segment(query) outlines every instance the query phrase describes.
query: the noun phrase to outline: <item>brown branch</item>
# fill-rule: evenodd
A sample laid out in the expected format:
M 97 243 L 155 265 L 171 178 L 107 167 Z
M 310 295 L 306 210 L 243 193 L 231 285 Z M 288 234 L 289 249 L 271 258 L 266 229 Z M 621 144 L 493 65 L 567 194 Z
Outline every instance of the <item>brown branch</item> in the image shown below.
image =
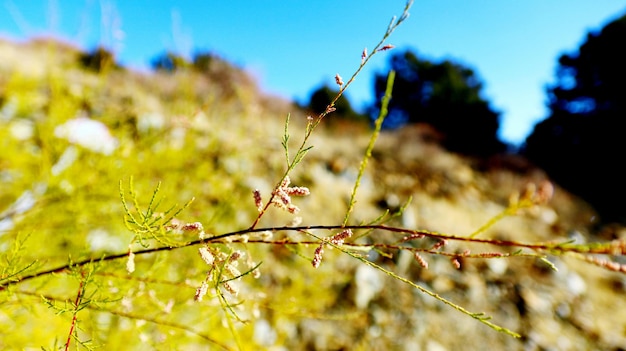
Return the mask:
M 575 244 L 568 242 L 550 242 L 526 243 L 517 241 L 464 237 L 428 231 L 408 229 L 383 225 L 351 225 L 347 226 L 337 225 L 316 225 L 292 227 L 286 226 L 245 229 L 185 243 L 179 246 L 167 246 L 151 248 L 135 251 L 135 256 L 163 251 L 169 251 L 202 244 L 220 242 L 227 238 L 231 238 L 242 235 L 267 231 L 275 232 L 284 231 L 294 231 L 305 232 L 311 230 L 326 230 L 330 231 L 347 229 L 356 230 L 379 230 L 392 233 L 427 237 L 436 239 L 478 243 L 501 247 L 510 247 L 525 248 L 540 252 L 544 252 L 557 255 L 569 252 L 587 254 L 626 255 L 626 241 L 614 241 L 607 243 Z M 73 267 L 81 267 L 96 261 L 102 262 L 128 258 L 128 252 L 114 255 L 97 258 L 91 258 L 23 276 L 7 282 L 0 284 L 0 292 L 10 286 L 16 285 L 25 281 L 50 274 L 64 272 Z M 267 242 L 278 244 L 282 242 Z M 358 244 L 345 244 L 358 246 Z
M 69 348 L 71 341 L 72 335 L 76 326 L 77 322 L 77 315 L 79 310 L 79 306 L 81 303 L 84 290 L 85 281 L 84 276 L 84 272 L 81 272 L 81 280 L 79 286 L 78 292 L 74 303 L 74 307 L 72 320 L 69 333 L 65 345 L 65 351 L 69 350 Z

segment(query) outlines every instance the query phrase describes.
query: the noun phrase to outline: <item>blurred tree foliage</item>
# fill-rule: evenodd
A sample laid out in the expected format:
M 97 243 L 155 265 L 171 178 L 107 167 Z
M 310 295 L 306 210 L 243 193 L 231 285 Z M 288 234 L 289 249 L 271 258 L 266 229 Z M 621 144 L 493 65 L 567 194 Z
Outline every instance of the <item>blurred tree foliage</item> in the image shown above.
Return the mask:
M 170 51 L 167 51 L 158 55 L 151 60 L 151 65 L 154 70 L 158 71 L 173 72 L 181 69 L 185 69 L 191 67 L 191 63 L 186 59 L 182 56 Z
M 202 72 L 203 71 L 209 71 L 213 63 L 216 59 L 216 58 L 213 54 L 206 52 L 197 52 L 194 56 L 192 64 L 195 69 Z
M 115 57 L 113 53 L 105 48 L 100 46 L 89 52 L 83 53 L 79 56 L 79 61 L 82 66 L 87 69 L 97 72 L 103 72 L 107 71 L 111 69 L 117 69 L 122 68 L 115 61 Z
M 526 142 L 523 152 L 529 159 L 547 171 L 549 175 L 562 185 L 587 200 L 598 210 L 604 221 L 626 221 L 626 207 L 623 200 L 626 196 L 626 185 L 621 167 L 626 150 L 624 135 L 626 131 L 626 91 L 623 86 L 626 81 L 626 53 L 623 49 L 626 37 L 626 15 L 606 25 L 599 33 L 589 33 L 577 53 L 562 55 L 558 61 L 559 65 L 556 72 L 557 83 L 547 89 L 550 114 L 545 120 L 537 124 Z
M 486 156 L 504 151 L 506 146 L 496 137 L 499 126 L 499 114 L 490 107 L 488 102 L 481 97 L 482 84 L 472 69 L 447 60 L 437 63 L 419 58 L 411 50 L 390 56 L 390 68 L 397 72 L 393 90 L 393 96 L 390 102 L 387 127 L 394 127 L 409 123 L 428 123 L 443 134 L 442 145 L 452 151 L 464 154 L 478 156 Z M 379 102 L 384 92 L 387 74 L 377 74 L 375 78 L 375 100 Z M 377 108 L 373 108 L 373 115 L 377 115 Z
M 194 69 L 200 72 L 206 72 L 204 73 L 210 72 L 214 69 L 216 65 L 220 65 L 228 64 L 216 55 L 212 53 L 199 51 L 194 54 L 192 62 L 192 65 Z
M 243 73 L 245 69 L 238 67 L 224 59 L 218 55 L 211 52 L 201 51 L 197 51 L 193 56 L 191 65 L 196 72 L 203 74 L 206 76 L 226 83 L 230 77 L 231 80 L 233 74 Z
M 307 108 L 317 115 L 321 114 L 332 101 L 339 91 L 334 89 L 326 85 L 324 85 L 315 90 L 311 95 Z M 344 94 L 335 104 L 336 112 L 334 113 L 343 118 L 351 120 L 363 121 L 367 121 L 367 116 L 360 114 L 354 110 L 351 104 Z

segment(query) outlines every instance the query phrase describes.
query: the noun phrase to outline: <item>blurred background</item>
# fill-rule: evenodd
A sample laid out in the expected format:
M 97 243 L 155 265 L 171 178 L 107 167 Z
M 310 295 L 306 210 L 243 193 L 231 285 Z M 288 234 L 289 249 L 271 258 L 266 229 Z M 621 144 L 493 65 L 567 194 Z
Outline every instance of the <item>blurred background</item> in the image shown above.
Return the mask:
M 601 209 L 606 220 L 625 220 L 626 206 L 614 200 L 626 195 L 626 189 L 618 179 L 620 172 L 611 165 L 625 149 L 619 141 L 623 129 L 618 77 L 623 77 L 620 46 L 623 33 L 618 28 L 593 40 L 612 21 L 623 28 L 623 16 L 626 9 L 622 1 L 553 1 L 548 3 L 537 0 L 508 4 L 492 1 L 478 5 L 455 1 L 419 1 L 414 4 L 410 20 L 394 34 L 391 43 L 397 47 L 391 59 L 376 56 L 349 90 L 340 111 L 355 118 L 373 118 L 381 94 L 383 78 L 390 67 L 403 72 L 395 90 L 392 112 L 386 126 L 392 128 L 411 122 L 426 122 L 445 135 L 444 145 L 452 151 L 483 156 L 506 150 L 523 154 L 545 170 L 560 183 Z M 106 49 L 121 66 L 140 71 L 148 71 L 155 68 L 173 69 L 175 58 L 190 62 L 198 55 L 216 56 L 246 71 L 263 90 L 319 112 L 336 90 L 334 75 L 348 76 L 358 67 L 362 50 L 375 44 L 392 17 L 405 2 L 318 1 L 314 4 L 278 4 L 271 1 L 258 1 L 251 4 L 230 4 L 214 2 L 172 4 L 165 1 L 41 1 L 24 2 L 4 1 L 0 15 L 0 36 L 22 41 L 35 37 L 55 37 L 85 50 Z M 579 59 L 578 49 L 588 41 L 586 56 Z
M 25 2 L 6 0 L 0 13 L 0 35 L 21 40 L 39 36 L 55 36 L 87 50 L 102 46 L 113 52 L 120 63 L 130 68 L 142 70 L 149 69 L 151 60 L 165 50 L 189 59 L 198 51 L 208 51 L 219 55 L 252 73 L 265 91 L 301 102 L 307 101 L 311 91 L 321 85 L 332 84 L 335 72 L 347 77 L 358 66 L 363 48 L 373 46 L 404 1 L 376 2 L 320 0 L 312 4 L 278 3 L 267 0 L 246 4 L 211 2 L 125 1 L 67 1 L 39 0 Z M 409 21 L 395 33 L 391 43 L 403 50 L 413 50 L 423 59 L 437 61 L 448 59 L 473 69 L 485 86 L 481 93 L 502 115 L 498 134 L 506 142 L 519 146 L 532 130 L 533 124 L 547 116 L 545 86 L 553 83 L 559 54 L 576 50 L 588 31 L 597 31 L 623 14 L 626 8 L 622 1 L 610 0 L 594 3 L 582 0 L 545 2 L 538 0 L 510 3 L 491 1 L 475 4 L 452 0 L 440 1 L 416 1 Z M 372 87 L 374 73 L 385 70 L 387 64 L 382 57 L 370 64 L 347 94 L 355 109 L 363 113 L 375 100 Z

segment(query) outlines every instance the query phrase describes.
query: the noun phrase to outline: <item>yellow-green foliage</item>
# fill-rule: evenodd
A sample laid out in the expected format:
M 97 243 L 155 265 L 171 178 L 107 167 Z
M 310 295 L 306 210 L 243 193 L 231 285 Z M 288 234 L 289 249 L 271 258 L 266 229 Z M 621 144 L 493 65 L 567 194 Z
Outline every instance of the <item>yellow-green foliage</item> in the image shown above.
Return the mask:
M 97 259 L 109 254 L 126 252 L 133 236 L 123 223 L 124 210 L 120 203 L 118 184 L 135 175 L 135 186 L 141 200 L 149 198 L 158 181 L 164 182 L 157 200 L 162 202 L 161 211 L 176 203 L 184 204 L 193 196 L 197 200 L 181 217 L 202 220 L 208 231 L 220 231 L 239 227 L 253 218 L 255 209 L 249 206 L 250 186 L 246 183 L 252 172 L 259 171 L 271 176 L 272 163 L 263 162 L 259 140 L 270 137 L 260 125 L 285 113 L 283 107 L 267 108 L 253 86 L 240 85 L 234 93 L 223 94 L 224 83 L 216 83 L 192 73 L 168 77 L 143 77 L 131 72 L 112 72 L 100 75 L 79 69 L 78 65 L 59 68 L 49 61 L 46 75 L 32 78 L 17 69 L 2 86 L 3 101 L 0 134 L 0 211 L 4 225 L 0 240 L 4 258 L 2 284 L 9 282 L 17 271 L 21 276 L 89 258 Z M 137 276 L 131 276 L 125 271 L 126 260 L 77 267 L 70 275 L 66 272 L 42 277 L 1 291 L 2 311 L 0 349 L 14 349 L 29 346 L 51 349 L 64 343 L 70 327 L 72 304 L 78 293 L 82 273 L 94 271 L 84 287 L 85 310 L 80 310 L 78 340 L 91 340 L 93 345 L 106 345 L 106 349 L 134 349 L 171 340 L 181 349 L 205 343 L 193 331 L 222 342 L 224 314 L 217 300 L 202 305 L 193 302 L 194 290 L 205 275 L 195 247 L 184 249 L 137 258 Z M 117 147 L 109 154 L 93 151 L 55 135 L 57 127 L 82 115 L 103 122 L 117 141 Z M 198 238 L 172 235 L 167 240 L 178 242 Z M 9 254 L 16 242 L 22 242 L 19 251 Z M 24 210 L 18 208 L 26 202 L 33 203 Z M 15 333 L 16 329 L 34 333 Z M 193 89 L 196 83 L 202 91 Z

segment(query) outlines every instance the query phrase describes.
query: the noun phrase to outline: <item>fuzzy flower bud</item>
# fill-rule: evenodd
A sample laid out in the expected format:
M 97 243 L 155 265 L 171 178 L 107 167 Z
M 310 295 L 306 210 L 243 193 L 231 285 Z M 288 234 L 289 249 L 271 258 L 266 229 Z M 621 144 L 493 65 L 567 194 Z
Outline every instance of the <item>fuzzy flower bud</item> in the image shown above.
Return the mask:
M 229 259 L 229 262 L 233 262 L 245 256 L 245 252 L 239 251 L 241 250 L 235 250 L 231 255 Z
M 338 74 L 336 74 L 335 78 L 336 84 L 340 86 L 340 87 L 343 86 L 344 83 L 341 76 Z
M 208 290 L 208 283 L 205 281 L 203 281 L 200 287 L 197 288 L 195 295 L 194 300 L 200 302 L 206 294 Z
M 290 182 L 290 178 L 289 176 L 285 176 L 281 182 L 279 188 L 285 188 L 289 186 Z
M 296 206 L 292 204 L 288 204 L 287 206 L 287 210 L 289 213 L 296 214 L 301 210 Z
M 420 264 L 423 268 L 428 269 L 428 263 L 419 253 L 415 252 L 414 255 L 415 260 Z
M 285 191 L 288 195 L 299 196 L 305 196 L 310 195 L 310 192 L 308 188 L 304 187 L 289 187 L 291 188 L 286 188 Z
M 416 239 L 420 239 L 424 237 L 424 234 L 416 233 L 417 234 L 413 234 L 403 237 L 402 240 L 403 242 L 412 240 Z
M 323 244 L 321 244 L 315 251 L 313 261 L 312 259 L 312 264 L 314 268 L 318 268 L 320 266 L 322 258 L 322 256 L 324 252 L 323 248 Z
M 231 282 L 225 282 L 224 281 L 223 286 L 227 292 L 228 291 L 231 294 L 235 296 L 237 296 L 239 291 L 238 290 Z
M 432 251 L 437 250 L 446 245 L 447 244 L 447 240 L 443 239 L 439 241 L 431 248 Z
M 129 251 L 128 260 L 126 265 L 126 269 L 128 273 L 133 273 L 135 269 L 135 260 L 134 262 L 135 255 L 130 249 Z
M 346 239 L 352 236 L 352 232 L 350 229 L 346 229 L 330 238 L 330 242 L 334 244 L 339 246 L 343 245 L 345 239 Z
M 452 257 L 451 262 L 456 269 L 460 269 L 461 268 L 461 264 L 460 262 L 457 258 L 453 258 Z
M 199 249 L 199 253 L 201 257 L 205 262 L 207 264 L 212 266 L 215 261 L 215 257 L 210 251 L 207 247 L 202 247 L 200 248 Z
M 240 279 L 242 274 L 241 273 L 235 266 L 234 264 L 226 264 L 224 268 L 226 271 L 227 272 L 234 278 Z
M 183 225 L 181 229 L 184 231 L 202 231 L 203 229 L 203 225 L 199 222 L 195 222 L 193 223 L 187 223 Z
M 261 212 L 263 209 L 263 204 L 261 194 L 259 189 L 255 189 L 253 192 L 254 201 L 258 211 Z
M 484 258 L 495 258 L 504 257 L 505 255 L 505 254 L 498 252 L 487 252 L 479 254 L 479 257 Z

